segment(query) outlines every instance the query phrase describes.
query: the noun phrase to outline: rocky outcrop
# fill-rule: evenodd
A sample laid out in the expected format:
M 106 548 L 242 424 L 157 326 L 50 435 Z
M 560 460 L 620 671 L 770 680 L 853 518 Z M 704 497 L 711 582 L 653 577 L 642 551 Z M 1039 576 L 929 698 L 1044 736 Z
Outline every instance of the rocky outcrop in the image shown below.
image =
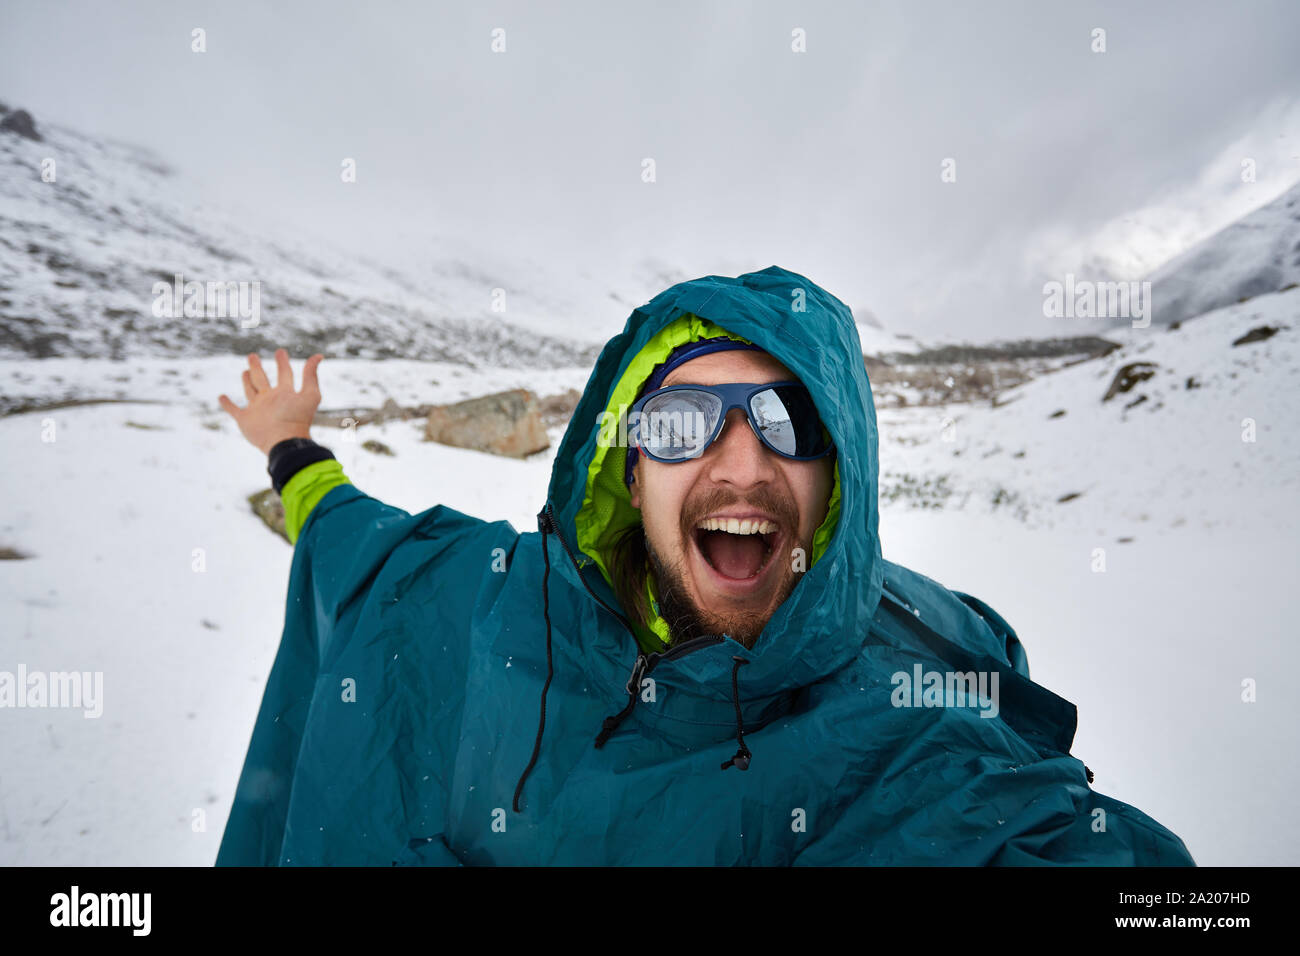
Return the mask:
M 1108 401 L 1117 395 L 1129 392 L 1135 385 L 1154 376 L 1158 366 L 1151 362 L 1133 362 L 1125 365 L 1118 370 L 1102 400 L 1104 402 Z
M 1252 329 L 1235 340 L 1231 343 L 1233 347 L 1264 341 L 1270 338 L 1280 330 L 1280 328 L 1265 325 Z

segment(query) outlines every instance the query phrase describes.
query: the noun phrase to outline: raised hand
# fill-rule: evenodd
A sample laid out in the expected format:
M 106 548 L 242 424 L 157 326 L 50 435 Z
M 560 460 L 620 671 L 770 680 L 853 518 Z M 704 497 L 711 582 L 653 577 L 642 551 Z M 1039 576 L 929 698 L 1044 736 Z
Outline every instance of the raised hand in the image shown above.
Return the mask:
M 242 373 L 243 385 L 248 404 L 241 409 L 224 393 L 219 396 L 220 404 L 234 419 L 244 437 L 266 455 L 276 443 L 291 437 L 310 438 L 310 426 L 321 400 L 316 370 L 324 355 L 316 354 L 306 360 L 302 373 L 302 390 L 295 391 L 292 369 L 287 351 L 282 348 L 276 350 L 277 378 L 276 385 L 272 387 L 256 353 L 248 354 L 249 368 Z

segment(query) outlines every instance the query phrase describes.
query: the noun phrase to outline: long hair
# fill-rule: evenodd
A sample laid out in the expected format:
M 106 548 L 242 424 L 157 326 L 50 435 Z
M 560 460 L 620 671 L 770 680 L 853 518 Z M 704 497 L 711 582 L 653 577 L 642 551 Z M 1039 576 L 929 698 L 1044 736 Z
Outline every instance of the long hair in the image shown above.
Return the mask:
M 622 607 L 634 622 L 644 627 L 649 628 L 649 612 L 646 585 L 650 567 L 644 527 L 638 522 L 621 531 L 616 538 L 610 554 L 610 572 L 614 591 Z

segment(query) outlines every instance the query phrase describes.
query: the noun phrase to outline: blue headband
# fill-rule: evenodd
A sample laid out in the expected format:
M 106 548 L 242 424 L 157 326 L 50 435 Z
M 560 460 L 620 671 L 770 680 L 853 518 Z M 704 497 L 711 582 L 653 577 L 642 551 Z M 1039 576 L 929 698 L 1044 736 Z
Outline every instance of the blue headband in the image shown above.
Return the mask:
M 657 366 L 643 384 L 637 396 L 638 399 L 661 387 L 663 381 L 672 371 L 686 362 L 710 353 L 731 350 L 748 350 L 767 352 L 760 347 L 725 337 L 715 337 L 686 343 L 675 348 L 663 363 Z M 631 485 L 633 478 L 633 472 L 639 453 L 638 448 L 630 447 L 627 452 L 625 468 L 625 485 Z

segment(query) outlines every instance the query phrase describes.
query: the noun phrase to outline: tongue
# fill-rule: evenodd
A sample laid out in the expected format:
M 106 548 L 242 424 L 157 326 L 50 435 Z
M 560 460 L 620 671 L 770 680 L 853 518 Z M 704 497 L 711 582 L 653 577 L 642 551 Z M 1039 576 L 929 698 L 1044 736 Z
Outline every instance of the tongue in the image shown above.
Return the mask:
M 740 535 L 719 531 L 704 532 L 701 541 L 701 551 L 714 569 L 724 576 L 735 579 L 745 579 L 753 576 L 763 564 L 765 549 L 763 538 L 759 535 Z

